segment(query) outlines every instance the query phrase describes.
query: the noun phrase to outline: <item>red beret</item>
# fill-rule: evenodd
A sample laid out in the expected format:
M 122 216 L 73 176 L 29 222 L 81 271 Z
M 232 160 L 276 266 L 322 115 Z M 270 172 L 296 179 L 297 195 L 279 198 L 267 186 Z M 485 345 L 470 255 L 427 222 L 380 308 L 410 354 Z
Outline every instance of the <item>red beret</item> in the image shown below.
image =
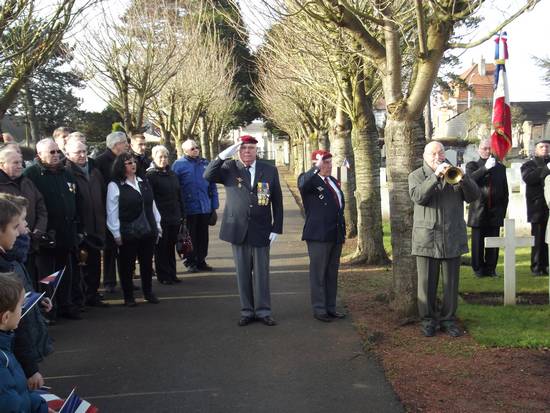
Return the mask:
M 252 136 L 248 135 L 244 135 L 240 137 L 241 142 L 244 144 L 256 144 L 259 142 Z
M 320 149 L 321 150 L 316 150 L 312 152 L 311 159 L 311 160 L 315 161 L 318 160 L 319 155 L 321 159 L 324 160 L 331 158 L 332 158 L 332 154 L 328 151 Z

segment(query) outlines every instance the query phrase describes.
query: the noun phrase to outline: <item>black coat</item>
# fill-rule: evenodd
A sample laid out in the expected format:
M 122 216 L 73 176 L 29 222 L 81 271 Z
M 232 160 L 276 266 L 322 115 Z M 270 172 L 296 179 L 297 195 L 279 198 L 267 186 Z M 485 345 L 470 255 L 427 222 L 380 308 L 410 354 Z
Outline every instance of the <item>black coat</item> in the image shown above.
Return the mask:
M 468 214 L 468 226 L 473 227 L 499 227 L 503 225 L 503 221 L 505 217 L 509 199 L 509 194 L 505 166 L 497 162 L 494 167 L 489 170 L 485 168 L 485 160 L 481 158 L 477 161 L 468 162 L 466 166 L 466 172 L 477 184 L 480 190 L 481 194 L 480 198 L 470 204 Z
M 87 176 L 81 168 L 69 160 L 67 160 L 65 168 L 74 175 L 77 187 L 76 203 L 78 218 L 78 232 L 82 234 L 86 233 L 100 238 L 103 242 L 105 241 L 106 221 L 106 215 L 103 191 L 104 183 L 104 179 L 98 168 L 94 166 L 94 159 L 88 159 L 89 175 Z
M 533 159 L 526 162 L 521 166 L 521 170 L 522 178 L 526 184 L 527 221 L 531 223 L 547 223 L 549 212 L 544 196 L 544 181 L 546 176 L 550 175 L 550 169 L 546 166 L 549 161 L 550 163 L 550 158 L 546 158 L 534 157 Z
M 117 156 L 111 151 L 112 150 L 108 148 L 94 159 L 95 165 L 99 170 L 104 180 L 104 196 L 106 195 L 107 187 L 108 183 L 112 181 L 112 167 L 115 160 Z
M 161 225 L 176 225 L 180 223 L 185 215 L 185 208 L 183 202 L 178 178 L 170 168 L 163 169 L 157 168 L 155 164 L 151 162 L 151 166 L 147 171 L 146 175 L 150 186 L 151 186 L 157 208 L 161 216 Z
M 146 173 L 152 162 L 150 158 L 146 155 L 140 155 L 132 151 L 133 156 L 136 161 L 136 176 L 140 177 L 143 180 L 147 179 L 146 178 Z
M 344 195 L 340 188 L 337 180 L 331 176 L 329 178 L 335 183 L 338 188 L 342 202 L 342 206 L 340 208 L 331 192 L 329 187 L 319 175 L 317 168 L 313 168 L 298 177 L 298 186 L 302 199 L 305 211 L 305 222 L 302 236 L 302 240 L 311 241 L 343 243 L 345 238 L 344 199 Z
M 250 187 L 244 165 L 240 161 L 232 160 L 223 160 L 217 158 L 209 163 L 204 173 L 204 177 L 207 181 L 223 184 L 226 190 L 226 200 L 223 218 L 220 231 L 220 239 L 237 245 L 245 243 L 255 247 L 265 247 L 269 245 L 269 236 L 271 232 L 281 234 L 283 227 L 283 208 L 282 193 L 277 169 L 273 166 L 256 160 L 254 186 Z M 258 205 L 258 186 L 269 187 L 269 199 L 266 205 Z
M 55 170 L 47 168 L 41 163 L 38 160 L 35 164 L 27 168 L 24 172 L 24 176 L 28 177 L 35 185 L 42 195 L 48 212 L 48 224 L 47 229 L 55 231 L 56 248 L 60 250 L 70 250 L 77 246 L 76 184 L 74 176 L 61 165 Z

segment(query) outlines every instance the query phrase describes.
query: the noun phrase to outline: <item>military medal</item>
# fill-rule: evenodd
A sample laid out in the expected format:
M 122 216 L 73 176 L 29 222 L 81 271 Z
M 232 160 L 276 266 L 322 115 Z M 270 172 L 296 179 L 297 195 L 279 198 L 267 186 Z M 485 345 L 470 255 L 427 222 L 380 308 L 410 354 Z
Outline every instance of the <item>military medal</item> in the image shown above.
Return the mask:
M 269 199 L 270 195 L 269 188 L 269 183 L 265 182 L 258 182 L 257 185 L 257 191 L 258 205 L 261 206 L 265 206 L 269 205 Z
M 237 187 L 240 188 L 242 187 L 243 178 L 239 177 L 236 178 L 238 183 Z

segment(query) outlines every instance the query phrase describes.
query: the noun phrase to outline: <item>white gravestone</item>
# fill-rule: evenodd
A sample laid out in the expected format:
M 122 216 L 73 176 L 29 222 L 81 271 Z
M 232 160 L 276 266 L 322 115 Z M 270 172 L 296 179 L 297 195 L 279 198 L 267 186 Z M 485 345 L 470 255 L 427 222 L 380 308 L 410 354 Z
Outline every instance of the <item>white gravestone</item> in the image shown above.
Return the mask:
M 516 270 L 515 265 L 516 261 L 515 252 L 516 248 L 521 247 L 534 246 L 534 236 L 522 237 L 516 237 L 515 228 L 515 221 L 512 219 L 505 219 L 504 224 L 504 237 L 485 237 L 485 248 L 504 248 L 504 305 L 516 305 Z

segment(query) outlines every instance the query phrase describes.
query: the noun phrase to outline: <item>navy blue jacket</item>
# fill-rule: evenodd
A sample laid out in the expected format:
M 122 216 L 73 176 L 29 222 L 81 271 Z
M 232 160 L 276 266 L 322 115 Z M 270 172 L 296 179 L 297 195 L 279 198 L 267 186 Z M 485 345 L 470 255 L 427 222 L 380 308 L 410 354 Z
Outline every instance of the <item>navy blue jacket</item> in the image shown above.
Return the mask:
M 0 331 L 0 412 L 5 413 L 47 413 L 48 409 L 46 401 L 37 393 L 29 391 L 27 385 L 27 379 L 20 365 L 11 351 L 14 334 L 11 332 Z
M 298 176 L 298 187 L 300 191 L 305 211 L 305 224 L 303 230 L 302 240 L 310 241 L 327 242 L 344 243 L 345 238 L 344 199 L 344 195 L 340 188 L 337 180 L 331 176 L 329 177 L 337 186 L 342 202 L 342 207 L 338 205 L 328 186 L 318 174 L 319 170 L 315 167 Z
M 183 201 L 187 215 L 210 214 L 213 210 L 218 209 L 219 205 L 218 194 L 216 184 L 212 182 L 208 182 L 203 175 L 210 161 L 203 158 L 192 158 L 184 155 L 183 157 L 175 161 L 172 168 L 179 180 L 181 191 Z
M 207 167 L 204 176 L 208 181 L 223 184 L 226 190 L 226 200 L 222 224 L 220 230 L 220 239 L 238 245 L 245 243 L 255 247 L 266 247 L 270 244 L 269 236 L 271 232 L 281 234 L 283 229 L 283 208 L 282 193 L 277 169 L 269 164 L 256 161 L 254 186 L 250 187 L 245 168 L 242 162 L 233 160 L 223 160 L 216 158 Z M 268 189 L 269 195 L 267 202 L 259 202 L 258 191 L 259 187 Z

